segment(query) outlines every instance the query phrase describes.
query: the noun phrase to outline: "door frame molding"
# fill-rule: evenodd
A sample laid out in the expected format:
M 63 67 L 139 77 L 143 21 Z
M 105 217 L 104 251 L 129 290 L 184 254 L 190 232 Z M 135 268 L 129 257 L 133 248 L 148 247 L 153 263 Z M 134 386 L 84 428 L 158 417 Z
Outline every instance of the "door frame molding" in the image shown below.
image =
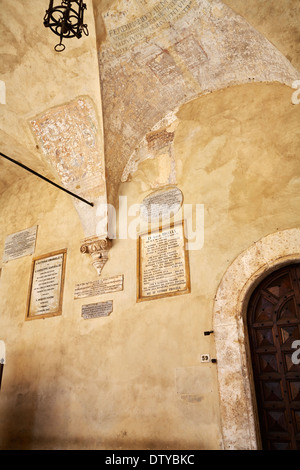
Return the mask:
M 227 450 L 251 450 L 260 449 L 261 445 L 256 403 L 246 319 L 249 299 L 256 286 L 267 276 L 272 272 L 286 265 L 300 262 L 300 228 L 293 228 L 268 235 L 256 242 L 238 256 L 228 268 L 221 281 L 216 294 L 213 311 L 213 326 L 216 349 L 219 395 L 223 448 Z

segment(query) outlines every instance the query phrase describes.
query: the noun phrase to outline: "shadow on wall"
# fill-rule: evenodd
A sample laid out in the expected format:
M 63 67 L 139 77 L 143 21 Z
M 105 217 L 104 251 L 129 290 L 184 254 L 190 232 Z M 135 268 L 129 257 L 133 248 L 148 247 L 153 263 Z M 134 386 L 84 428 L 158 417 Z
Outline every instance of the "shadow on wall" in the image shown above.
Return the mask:
M 61 429 L 61 420 L 59 410 L 55 409 L 58 398 L 61 398 L 61 394 L 57 386 L 57 381 L 49 376 L 49 372 L 50 364 L 41 364 L 20 354 L 16 358 L 5 365 L 0 396 L 0 450 L 32 450 L 40 448 L 39 441 L 39 436 L 49 435 L 49 429 L 53 428 L 57 429 L 58 434 L 57 438 L 59 441 Z M 64 410 L 68 410 L 68 401 L 66 398 Z M 45 441 L 44 449 L 49 448 Z
M 37 409 L 37 394 L 32 392 L 19 393 L 16 391 L 16 395 L 13 394 L 15 399 L 10 398 L 5 390 L 5 379 L 2 384 L 1 397 L 4 404 L 1 414 L 1 424 L 0 449 L 5 450 L 28 450 L 32 449 L 32 445 L 34 438 L 34 428 Z M 20 390 L 24 389 L 24 384 L 19 383 L 14 386 L 16 390 Z
M 149 436 L 143 439 L 139 438 L 135 439 L 124 428 L 114 429 L 108 436 L 99 421 L 98 431 L 86 437 L 79 427 L 77 436 L 67 430 L 71 419 L 69 406 L 70 400 L 67 395 L 63 401 L 65 405 L 63 411 L 55 407 L 57 398 L 61 398 L 61 394 L 56 385 L 52 383 L 44 389 L 43 393 L 38 392 L 30 386 L 29 382 L 23 381 L 17 381 L 11 389 L 5 386 L 5 379 L 0 398 L 0 450 L 125 450 L 202 450 L 207 449 L 207 443 L 201 441 L 200 436 L 195 436 L 193 444 L 189 439 L 185 440 L 183 435 L 182 440 L 172 439 L 161 439 Z
M 5 447 L 1 446 L 1 450 L 105 450 L 116 450 L 120 451 L 127 450 L 144 450 L 152 451 L 167 450 L 171 451 L 178 450 L 188 451 L 197 450 L 207 450 L 206 446 L 200 442 L 193 446 L 175 441 L 156 441 L 155 439 L 135 440 L 130 440 L 125 438 L 102 440 L 101 437 L 92 439 L 84 439 L 81 437 L 74 437 L 67 439 L 63 436 L 51 437 L 47 438 L 43 437 L 38 437 L 33 440 L 33 435 L 24 436 L 20 433 L 13 436 L 5 442 Z M 154 460 L 152 463 L 156 463 Z

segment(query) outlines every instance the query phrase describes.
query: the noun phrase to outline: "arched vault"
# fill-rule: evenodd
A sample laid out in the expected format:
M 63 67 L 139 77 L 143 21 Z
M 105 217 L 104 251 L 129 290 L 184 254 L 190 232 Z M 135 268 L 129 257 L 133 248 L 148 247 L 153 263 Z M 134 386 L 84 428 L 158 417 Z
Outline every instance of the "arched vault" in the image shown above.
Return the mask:
M 199 96 L 234 85 L 255 82 L 278 82 L 291 86 L 300 74 L 277 48 L 242 17 L 220 0 L 149 0 L 142 2 L 138 0 L 123 0 L 111 3 L 105 12 L 99 2 L 94 0 L 94 9 L 98 42 L 100 75 L 103 110 L 108 202 L 115 203 L 119 185 L 137 168 L 140 160 L 155 155 L 155 147 L 163 145 L 167 139 L 169 143 L 173 136 L 165 132 L 166 127 L 174 118 L 175 113 L 181 105 Z

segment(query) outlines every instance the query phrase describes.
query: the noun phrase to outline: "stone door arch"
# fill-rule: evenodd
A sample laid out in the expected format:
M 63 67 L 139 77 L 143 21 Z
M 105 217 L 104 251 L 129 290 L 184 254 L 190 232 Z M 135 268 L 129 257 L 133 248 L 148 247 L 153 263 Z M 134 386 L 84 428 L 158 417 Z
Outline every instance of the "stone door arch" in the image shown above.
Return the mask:
M 256 392 L 256 398 L 263 450 L 298 450 L 300 446 L 299 424 L 300 412 L 300 368 L 297 358 L 292 356 L 300 338 L 300 264 L 291 263 L 267 275 L 254 291 L 249 302 L 247 315 L 248 335 L 250 344 L 253 374 Z
M 224 449 L 240 450 L 257 449 L 261 447 L 252 374 L 252 370 L 248 340 L 246 316 L 249 299 L 255 288 L 264 277 L 273 271 L 287 264 L 300 263 L 300 229 L 296 228 L 273 233 L 255 243 L 237 257 L 224 274 L 216 295 L 213 314 L 213 325 L 216 349 L 221 420 L 223 444 Z

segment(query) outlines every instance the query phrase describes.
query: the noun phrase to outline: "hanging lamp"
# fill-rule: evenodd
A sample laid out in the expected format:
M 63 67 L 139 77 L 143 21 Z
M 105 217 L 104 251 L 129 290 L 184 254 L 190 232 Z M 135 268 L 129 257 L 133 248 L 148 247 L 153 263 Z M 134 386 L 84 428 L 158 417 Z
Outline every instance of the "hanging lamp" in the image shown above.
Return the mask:
M 86 10 L 86 4 L 81 0 L 62 0 L 61 2 L 56 0 L 49 0 L 49 6 L 44 17 L 44 26 L 50 28 L 56 35 L 60 37 L 60 42 L 54 47 L 55 51 L 60 52 L 65 51 L 65 45 L 62 43 L 63 39 L 77 37 L 78 39 L 82 37 L 82 32 L 86 35 L 89 34 L 87 25 L 84 22 L 84 10 Z

